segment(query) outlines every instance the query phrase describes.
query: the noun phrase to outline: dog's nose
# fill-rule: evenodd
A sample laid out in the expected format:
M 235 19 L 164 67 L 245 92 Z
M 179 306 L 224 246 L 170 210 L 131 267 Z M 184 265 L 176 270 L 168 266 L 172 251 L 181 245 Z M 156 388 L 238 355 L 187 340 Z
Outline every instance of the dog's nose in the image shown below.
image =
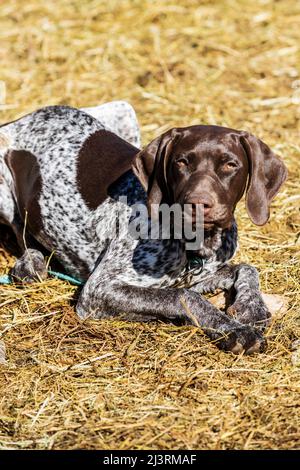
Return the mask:
M 195 205 L 202 205 L 203 207 L 203 215 L 206 216 L 208 215 L 214 205 L 214 202 L 212 196 L 207 192 L 201 192 L 203 193 L 198 193 L 190 197 L 187 202 L 190 204 Z

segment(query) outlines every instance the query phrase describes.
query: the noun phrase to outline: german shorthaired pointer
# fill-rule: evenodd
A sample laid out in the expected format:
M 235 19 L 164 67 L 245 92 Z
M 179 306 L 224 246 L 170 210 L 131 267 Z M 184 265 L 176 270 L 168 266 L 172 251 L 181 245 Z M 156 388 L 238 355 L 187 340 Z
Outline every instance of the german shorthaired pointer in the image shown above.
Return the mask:
M 235 253 L 237 242 L 237 229 L 233 214 L 237 203 L 246 190 L 246 204 L 249 216 L 255 224 L 262 225 L 268 221 L 270 204 L 286 177 L 287 171 L 281 160 L 261 141 L 249 133 L 221 127 L 203 125 L 172 129 L 153 141 L 141 151 L 129 142 L 139 143 L 139 134 L 133 109 L 123 102 L 106 122 L 105 116 L 96 115 L 97 119 L 83 111 L 65 106 L 55 106 L 44 108 L 0 128 L 0 221 L 12 227 L 24 252 L 11 272 L 15 277 L 28 282 L 46 277 L 47 271 L 43 254 L 36 249 L 36 242 L 56 257 L 69 273 L 85 282 L 76 307 L 79 318 L 100 318 L 124 315 L 126 319 L 142 321 L 158 320 L 197 325 L 221 348 L 236 354 L 243 352 L 249 354 L 265 350 L 266 342 L 262 334 L 270 315 L 261 297 L 257 269 L 246 264 L 232 265 L 228 263 Z M 151 208 L 161 204 L 185 203 L 202 204 L 204 208 L 204 240 L 199 250 L 192 252 L 186 250 L 186 239 L 140 239 L 132 237 L 128 228 L 133 217 L 132 208 L 138 202 L 149 209 L 148 223 L 155 215 Z M 220 311 L 201 295 L 221 288 L 230 294 L 226 312 Z M 193 258 L 203 261 L 202 269 L 191 268 Z

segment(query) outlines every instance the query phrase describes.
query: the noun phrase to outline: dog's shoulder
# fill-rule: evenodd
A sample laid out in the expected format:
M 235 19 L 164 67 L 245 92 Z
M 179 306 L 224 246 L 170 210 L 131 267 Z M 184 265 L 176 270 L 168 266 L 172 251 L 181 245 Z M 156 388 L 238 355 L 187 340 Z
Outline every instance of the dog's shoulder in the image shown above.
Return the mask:
M 91 134 L 85 141 L 78 153 L 77 168 L 77 179 L 79 190 L 85 202 L 89 208 L 93 210 L 97 208 L 102 201 L 107 197 L 108 188 L 120 178 L 124 174 L 131 169 L 132 162 L 139 150 L 110 131 L 103 129 Z

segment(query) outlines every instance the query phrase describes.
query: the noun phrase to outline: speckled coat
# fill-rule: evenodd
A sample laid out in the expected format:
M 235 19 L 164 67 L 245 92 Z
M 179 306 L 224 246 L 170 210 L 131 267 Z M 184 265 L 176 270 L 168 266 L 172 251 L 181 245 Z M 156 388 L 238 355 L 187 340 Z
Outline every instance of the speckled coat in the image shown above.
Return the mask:
M 204 262 L 204 267 L 196 276 L 190 271 L 183 240 L 135 240 L 128 233 L 128 223 L 132 215 L 131 206 L 137 203 L 146 204 L 147 196 L 140 182 L 124 160 L 124 169 L 119 154 L 115 163 L 120 169 L 117 181 L 98 194 L 89 172 L 89 182 L 84 180 L 88 160 L 78 161 L 83 148 L 91 153 L 100 138 L 102 142 L 106 135 L 116 134 L 135 145 L 127 144 L 128 160 L 139 151 L 140 137 L 135 114 L 131 106 L 122 101 L 82 111 L 64 105 L 44 108 L 0 128 L 0 221 L 11 226 L 22 246 L 24 226 L 28 235 L 26 249 L 13 270 L 14 275 L 27 281 L 46 276 L 44 258 L 31 242 L 35 240 L 58 259 L 69 273 L 85 282 L 76 309 L 80 318 L 125 315 L 126 319 L 146 321 L 156 319 L 199 325 L 221 348 L 237 353 L 244 351 L 250 353 L 263 350 L 266 343 L 260 330 L 265 327 L 269 314 L 260 295 L 257 270 L 247 265 L 230 266 L 227 262 L 233 257 L 237 244 L 237 230 L 235 222 L 230 229 L 217 229 L 205 239 L 202 251 L 198 254 Z M 199 294 L 224 288 L 230 295 L 234 290 L 234 299 L 229 305 L 227 314 L 218 310 Z M 190 288 L 182 281 L 189 276 Z M 127 202 L 120 200 L 120 196 L 127 196 Z M 116 140 L 115 149 L 120 144 Z

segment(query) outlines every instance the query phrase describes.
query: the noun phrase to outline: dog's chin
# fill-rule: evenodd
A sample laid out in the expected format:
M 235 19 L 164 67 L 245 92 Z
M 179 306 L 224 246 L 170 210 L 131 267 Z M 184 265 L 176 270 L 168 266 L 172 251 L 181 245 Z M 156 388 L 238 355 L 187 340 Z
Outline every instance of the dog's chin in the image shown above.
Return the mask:
M 212 231 L 216 228 L 218 227 L 217 223 L 213 222 L 205 222 L 204 220 L 203 227 L 205 232 Z
M 200 222 L 196 223 L 195 221 L 192 222 L 192 226 L 193 230 L 204 228 L 204 232 L 213 232 L 217 229 L 229 229 L 231 228 L 233 223 L 233 219 L 232 218 L 229 220 L 215 220 L 213 221 L 204 219 L 203 226 Z

